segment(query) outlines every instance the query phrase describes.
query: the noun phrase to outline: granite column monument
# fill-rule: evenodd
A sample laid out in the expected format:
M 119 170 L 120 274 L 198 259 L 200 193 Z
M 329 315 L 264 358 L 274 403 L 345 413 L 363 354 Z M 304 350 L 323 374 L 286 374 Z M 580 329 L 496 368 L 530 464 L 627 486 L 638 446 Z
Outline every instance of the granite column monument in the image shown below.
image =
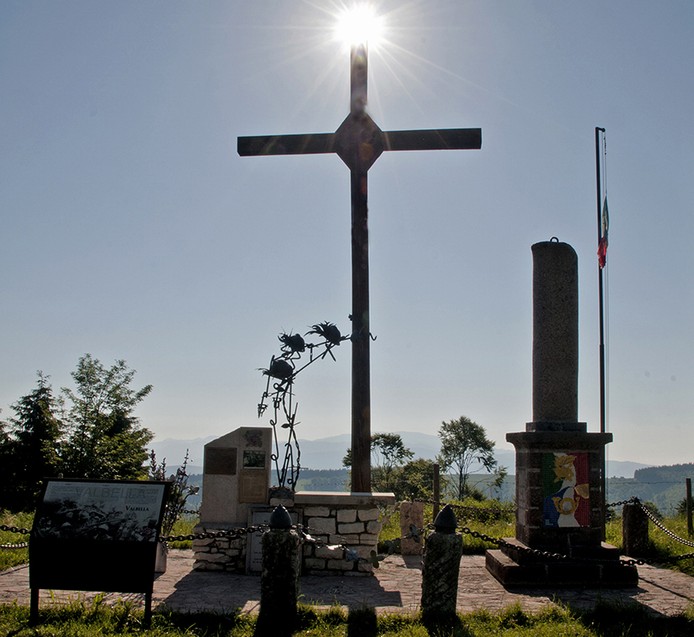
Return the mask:
M 578 585 L 588 582 L 622 586 L 636 585 L 638 578 L 635 567 L 620 566 L 617 548 L 603 543 L 605 526 L 605 445 L 612 441 L 612 433 L 589 433 L 585 422 L 578 422 L 578 269 L 576 252 L 570 245 L 554 239 L 532 245 L 533 265 L 533 421 L 527 423 L 525 432 L 509 433 L 505 438 L 516 447 L 516 538 L 510 538 L 502 549 L 487 552 L 487 567 L 503 584 L 544 585 Z M 553 553 L 552 559 L 533 551 Z

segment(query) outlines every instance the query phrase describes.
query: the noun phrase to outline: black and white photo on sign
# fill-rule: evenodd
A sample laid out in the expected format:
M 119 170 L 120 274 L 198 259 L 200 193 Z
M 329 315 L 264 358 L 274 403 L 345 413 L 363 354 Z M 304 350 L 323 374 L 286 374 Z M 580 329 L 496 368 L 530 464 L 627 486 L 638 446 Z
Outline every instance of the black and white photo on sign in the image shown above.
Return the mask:
M 165 490 L 164 484 L 111 483 L 57 481 L 48 483 L 35 529 L 42 538 L 112 541 L 154 542 Z

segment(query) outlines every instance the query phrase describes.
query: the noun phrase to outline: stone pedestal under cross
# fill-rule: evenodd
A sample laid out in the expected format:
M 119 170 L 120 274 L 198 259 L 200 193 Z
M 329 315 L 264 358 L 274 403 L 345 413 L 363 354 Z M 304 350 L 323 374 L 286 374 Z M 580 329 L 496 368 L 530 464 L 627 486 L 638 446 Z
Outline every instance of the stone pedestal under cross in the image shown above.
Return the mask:
M 367 492 L 371 490 L 370 451 L 371 426 L 370 421 L 370 342 L 369 309 L 367 174 L 369 169 L 384 151 L 395 150 L 481 149 L 481 129 L 457 129 L 382 131 L 366 112 L 368 59 L 366 44 L 352 46 L 350 61 L 351 90 L 350 95 L 350 113 L 334 133 L 238 137 L 238 152 L 241 156 L 337 153 L 349 168 L 351 173 L 352 295 L 352 435 L 351 439 L 352 459 L 352 492 Z

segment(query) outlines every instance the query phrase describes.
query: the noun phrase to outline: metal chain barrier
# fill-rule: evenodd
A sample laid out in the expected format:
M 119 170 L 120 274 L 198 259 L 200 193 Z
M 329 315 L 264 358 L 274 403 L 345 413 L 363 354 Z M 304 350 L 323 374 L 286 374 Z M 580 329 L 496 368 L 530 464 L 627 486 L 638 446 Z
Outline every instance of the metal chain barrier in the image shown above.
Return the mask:
M 30 535 L 30 530 L 23 528 L 12 526 L 0 525 L 0 531 L 15 533 L 21 535 Z M 8 550 L 28 548 L 29 544 L 26 540 L 22 542 L 16 543 L 0 544 L 0 549 Z
M 639 500 L 635 497 L 628 498 L 630 499 L 605 504 L 605 508 L 612 508 L 620 506 L 623 506 L 627 504 L 635 503 Z
M 471 530 L 468 526 L 457 527 L 463 533 L 490 543 L 504 549 L 504 547 L 542 558 L 554 560 L 574 560 L 579 561 L 589 558 L 574 558 L 558 553 L 547 551 L 543 551 L 513 544 L 512 544 L 501 538 L 496 538 L 481 532 Z
M 557 553 L 535 549 L 510 543 L 500 538 L 495 538 L 479 532 L 470 530 L 468 527 L 459 527 L 462 533 L 470 535 L 496 545 L 501 548 L 507 547 L 513 550 L 538 557 L 559 561 L 567 561 L 597 563 L 604 561 L 596 558 L 575 557 Z M 626 559 L 618 561 L 620 566 L 646 565 L 645 561 L 641 559 Z M 686 556 L 678 556 L 679 560 Z
M 459 527 L 461 532 L 495 545 L 500 548 L 505 547 L 528 554 L 554 560 L 570 560 L 580 562 L 593 562 L 600 561 L 593 558 L 578 558 L 556 553 L 548 552 L 512 544 L 500 538 L 495 538 L 480 532 L 472 531 L 468 526 Z M 649 509 L 635 497 L 626 500 L 609 504 L 608 507 L 618 506 L 633 503 L 639 504 L 651 521 L 660 529 L 673 539 L 685 545 L 694 547 L 694 543 L 683 539 L 665 527 Z M 660 559 L 657 562 L 666 564 L 694 558 L 694 552 Z M 618 561 L 621 566 L 647 565 L 646 560 L 630 558 Z
M 629 559 L 620 560 L 620 565 L 627 566 L 642 566 L 647 564 L 646 560 L 639 558 L 627 558 Z
M 29 544 L 27 541 L 23 542 L 10 544 L 0 544 L 0 549 L 5 550 L 21 549 L 28 548 Z
M 559 561 L 590 562 L 600 562 L 601 560 L 594 558 L 575 557 L 559 553 L 536 549 L 511 543 L 503 539 L 490 536 L 482 532 L 473 530 L 466 526 L 459 526 L 458 530 L 462 533 L 489 543 L 501 548 L 505 548 L 537 557 L 550 560 Z M 484 514 L 488 512 L 493 510 L 482 511 L 482 516 L 477 508 L 460 505 L 450 504 L 451 508 L 464 513 L 475 513 L 466 517 L 486 520 L 490 517 Z M 625 559 L 618 562 L 622 566 L 646 565 L 645 561 L 641 559 Z M 427 530 L 433 529 L 433 524 L 429 524 L 423 529 L 411 529 L 409 536 L 419 536 Z M 623 501 L 607 504 L 606 507 L 612 507 L 637 502 L 638 498 L 632 498 Z M 424 503 L 445 506 L 446 503 L 429 500 L 416 500 Z M 511 511 L 498 508 L 495 512 L 501 516 L 507 516 Z M 682 555 L 675 559 L 669 558 L 670 562 L 690 557 Z
M 478 531 L 474 531 L 466 526 L 462 526 L 458 529 L 463 533 L 482 540 L 501 548 L 506 548 L 547 559 L 595 562 L 600 560 L 593 558 L 579 558 L 566 555 L 539 550 L 512 544 L 503 539 L 490 536 Z M 687 546 L 694 547 L 694 542 L 683 539 L 667 528 L 658 519 L 636 496 L 628 499 L 605 504 L 605 508 L 610 508 L 622 506 L 629 504 L 639 504 L 651 521 L 661 530 L 674 540 Z M 482 510 L 462 505 L 448 504 L 454 509 L 463 513 L 465 517 L 486 521 L 490 518 L 486 513 L 496 512 L 500 517 L 507 515 L 513 511 L 501 509 L 492 509 Z M 666 564 L 694 558 L 694 552 L 660 559 L 657 562 Z M 627 566 L 644 565 L 648 564 L 645 560 L 629 558 L 619 561 L 620 565 Z M 433 500 L 416 500 L 416 501 L 441 507 L 447 504 Z M 419 535 L 428 529 L 434 528 L 431 524 L 422 529 L 416 529 L 407 536 Z
M 190 541 L 208 539 L 218 539 L 225 538 L 238 539 L 246 535 L 258 532 L 266 532 L 270 527 L 266 524 L 261 525 L 211 532 L 203 532 L 192 534 L 180 535 L 160 536 L 159 543 Z M 324 546 L 342 550 L 344 559 L 353 562 L 369 562 L 377 569 L 380 561 L 384 560 L 387 555 L 380 555 L 375 551 L 371 551 L 371 555 L 367 558 L 360 556 L 356 550 L 344 544 L 337 544 L 331 545 L 310 535 L 311 530 L 307 525 L 292 526 L 298 533 L 302 542 L 319 546 Z M 410 534 L 406 537 L 414 537 L 419 542 L 419 531 L 413 524 Z M 393 554 L 395 546 L 389 546 L 388 554 Z M 189 513 L 198 513 L 196 510 Z
M 690 559 L 694 558 L 694 552 L 691 553 L 683 554 L 666 558 L 659 559 L 659 562 L 666 563 L 675 563 L 683 560 Z
M 198 539 L 213 539 L 226 538 L 237 539 L 248 534 L 259 532 L 264 532 L 270 528 L 267 524 L 260 525 L 243 528 L 236 528 L 222 531 L 208 532 L 202 532 L 194 534 L 179 535 L 161 536 L 158 538 L 160 543 L 191 541 Z
M 29 529 L 14 526 L 0 525 L 0 531 L 8 532 L 23 535 L 29 535 L 32 531 Z
M 201 532 L 193 534 L 160 536 L 158 541 L 163 544 L 171 542 L 178 542 L 208 539 L 219 539 L 223 538 L 238 539 L 247 535 L 259 532 L 266 532 L 271 527 L 265 524 L 241 528 L 236 528 L 222 531 L 208 532 Z M 343 551 L 344 559 L 351 561 L 360 561 L 369 562 L 377 568 L 379 562 L 385 559 L 385 555 L 379 555 L 373 550 L 369 558 L 360 557 L 357 551 L 344 544 L 331 545 Z M 311 537 L 309 527 L 299 525 L 294 527 L 298 532 L 302 542 L 325 546 L 330 546 L 325 542 Z M 25 535 L 31 534 L 29 529 L 0 525 L 0 531 L 10 532 Z M 29 547 L 29 542 L 0 545 L 0 549 L 20 549 Z M 389 554 L 394 551 L 389 550 Z
M 6 544 L 0 544 L 0 549 L 6 550 L 21 549 L 28 548 L 29 544 L 27 541 L 23 541 L 25 542 Z
M 473 530 L 465 525 L 458 528 L 462 533 L 489 543 L 501 548 L 507 548 L 545 559 L 558 560 L 567 560 L 579 562 L 595 562 L 600 560 L 592 558 L 579 558 L 553 552 L 535 549 L 510 543 L 503 539 L 490 536 L 482 532 Z M 189 541 L 200 539 L 230 538 L 237 539 L 250 533 L 263 532 L 269 530 L 267 524 L 243 528 L 238 528 L 222 531 L 173 536 L 161 536 L 159 542 Z M 385 555 L 377 555 L 373 550 L 370 558 L 359 557 L 356 550 L 344 544 L 330 545 L 311 536 L 309 527 L 299 525 L 295 527 L 301 538 L 302 542 L 342 549 L 345 559 L 349 561 L 360 561 L 371 562 L 376 568 L 379 561 L 385 559 Z M 637 497 L 606 504 L 606 509 L 631 504 L 639 504 L 649 518 L 656 526 L 673 539 L 687 546 L 694 547 L 694 542 L 685 540 L 666 528 L 648 508 Z M 508 515 L 514 511 L 506 509 L 492 509 L 482 510 L 463 505 L 449 504 L 452 508 L 462 513 L 465 518 L 475 518 L 485 521 L 489 519 L 489 514 L 496 514 L 500 517 Z M 408 534 L 401 539 L 410 538 L 418 541 L 434 528 L 432 523 L 421 529 L 411 524 Z M 657 560 L 661 563 L 669 563 L 694 558 L 694 552 Z M 631 566 L 648 564 L 644 559 L 620 559 L 620 565 Z M 29 530 L 0 526 L 0 530 L 29 534 Z M 445 507 L 446 503 L 423 499 L 419 499 L 414 501 Z M 388 554 L 392 554 L 395 548 L 393 542 L 384 542 L 388 547 Z M 9 546 L 0 546 L 0 548 L 9 548 Z M 18 549 L 23 545 L 17 545 Z
M 467 519 L 472 518 L 482 522 L 489 521 L 493 519 L 500 519 L 511 515 L 515 515 L 515 508 L 511 506 L 507 508 L 495 507 L 490 507 L 480 508 L 443 502 L 430 499 L 416 499 L 415 502 L 433 505 L 438 505 L 441 509 L 448 504 L 453 509 L 461 513 L 463 518 Z
M 662 523 L 652 511 L 637 498 L 634 498 L 635 503 L 639 504 L 641 508 L 649 519 L 662 531 L 672 539 L 686 546 L 694 547 L 694 542 L 684 539 L 680 537 L 672 531 L 668 529 Z

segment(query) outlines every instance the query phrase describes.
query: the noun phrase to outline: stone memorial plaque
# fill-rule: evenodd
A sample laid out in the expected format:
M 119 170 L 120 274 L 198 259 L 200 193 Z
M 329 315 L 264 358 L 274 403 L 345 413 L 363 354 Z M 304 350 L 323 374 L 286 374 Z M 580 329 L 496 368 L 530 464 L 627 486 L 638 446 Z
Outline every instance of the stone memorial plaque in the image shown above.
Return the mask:
M 243 453 L 243 466 L 245 470 L 247 468 L 256 469 L 254 468 L 263 469 L 266 467 L 266 455 L 264 451 L 255 451 L 245 450 Z
M 247 525 L 249 505 L 264 505 L 268 503 L 272 449 L 272 433 L 270 428 L 252 427 L 241 427 L 206 444 L 204 455 L 203 493 L 200 514 L 200 523 L 203 527 L 218 528 L 214 525 L 233 526 L 243 526 Z
M 265 473 L 259 474 L 254 472 L 250 472 L 241 476 L 240 475 L 238 501 L 241 503 L 252 503 L 267 502 L 269 484 Z
M 208 447 L 205 450 L 204 463 L 204 473 L 212 475 L 236 475 L 237 453 L 237 449 L 233 447 L 229 448 L 222 448 Z

